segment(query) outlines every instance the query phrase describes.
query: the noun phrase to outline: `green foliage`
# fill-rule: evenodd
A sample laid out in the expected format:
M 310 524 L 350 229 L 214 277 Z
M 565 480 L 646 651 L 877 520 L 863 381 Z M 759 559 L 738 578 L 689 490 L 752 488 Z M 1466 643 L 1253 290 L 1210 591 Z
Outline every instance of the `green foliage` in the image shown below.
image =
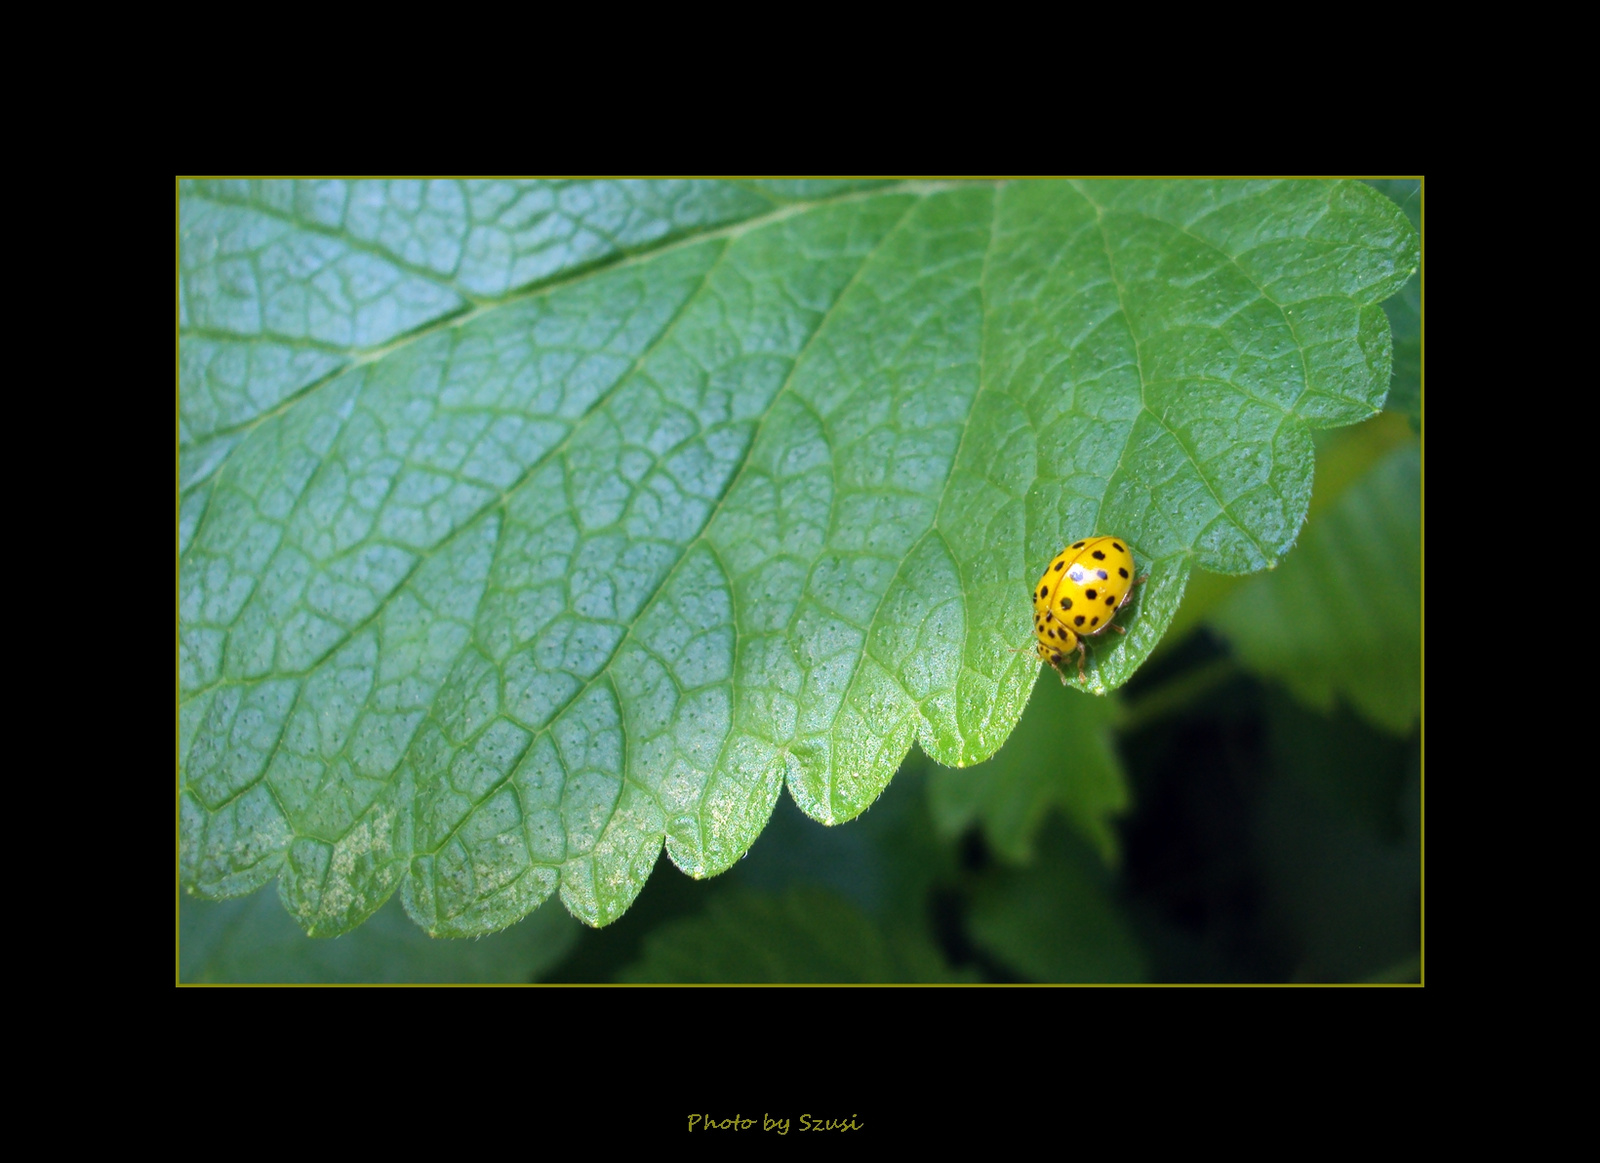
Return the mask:
M 184 983 L 422 983 L 438 982 L 509 983 L 533 981 L 567 955 L 582 928 L 562 910 L 541 910 L 489 940 L 447 943 L 429 938 L 405 914 L 398 901 L 393 899 L 356 931 L 334 940 L 309 939 L 273 896 L 261 892 L 248 897 L 212 903 L 189 896 L 180 897 L 181 943 L 177 977 Z
M 1393 382 L 1386 407 L 1407 417 L 1414 431 L 1421 431 L 1421 275 L 1413 275 L 1397 295 L 1385 301 L 1383 305 L 1390 322 L 1393 339 Z M 1397 203 L 1420 235 L 1422 227 L 1422 196 L 1420 179 L 1391 179 L 1370 183 Z
M 839 896 L 819 888 L 795 888 L 778 897 L 737 892 L 719 895 L 699 916 L 664 926 L 647 940 L 645 957 L 619 974 L 619 980 L 630 982 L 725 983 L 888 983 L 953 981 L 962 979 L 949 971 L 927 939 L 896 942 L 867 915 Z
M 1026 590 L 1045 559 L 1077 535 L 1115 530 L 1151 571 L 1121 639 L 1094 652 L 1088 688 L 1102 694 L 1124 683 L 1162 638 L 1193 567 L 1242 574 L 1275 565 L 1295 541 L 1311 493 L 1312 429 L 1352 423 L 1381 408 L 1389 385 L 1390 331 L 1380 306 L 1417 268 L 1417 234 L 1392 202 L 1360 183 L 1151 182 L 943 184 L 435 183 L 186 183 L 180 199 L 180 858 L 185 885 L 210 898 L 243 895 L 277 877 L 282 901 L 309 933 L 349 932 L 400 889 L 407 911 L 432 935 L 479 935 L 512 925 L 557 890 L 574 916 L 605 925 L 629 908 L 662 851 L 697 878 L 727 870 L 762 832 L 783 783 L 807 814 L 830 824 L 854 818 L 880 795 L 912 743 L 951 767 L 988 759 L 1016 725 L 1036 676 Z
M 1094 699 L 1056 683 L 1042 682 L 1035 687 L 1029 709 L 1001 751 L 988 762 L 966 769 L 933 768 L 928 772 L 930 805 L 941 832 L 956 837 L 975 821 L 981 821 L 986 842 L 1000 857 L 1018 865 L 1033 862 L 1036 834 L 1052 809 L 1059 809 L 1108 865 L 1117 862 L 1117 843 L 1111 822 L 1129 806 L 1129 788 L 1111 735 L 1119 710 L 1116 699 Z
M 1031 981 L 1059 983 L 1123 983 L 1147 980 L 1148 971 L 1144 957 L 1115 900 L 1108 871 L 1087 846 L 1058 826 L 1045 829 L 1039 859 L 1026 868 L 996 870 L 975 889 L 970 921 L 974 942 L 992 957 Z
M 1397 296 L 1386 301 L 1385 308 L 1389 318 L 1394 339 L 1394 381 L 1386 407 L 1406 416 L 1414 432 L 1421 432 L 1422 419 L 1421 354 L 1421 281 L 1419 276 L 1413 276 Z
M 1341 495 L 1330 511 L 1309 526 L 1301 544 L 1281 569 L 1242 585 L 1212 618 L 1213 625 L 1230 639 L 1240 659 L 1249 667 L 1278 679 L 1309 705 L 1328 712 L 1339 696 L 1376 725 L 1402 735 L 1411 729 L 1421 708 L 1421 452 L 1413 440 L 1389 453 Z
M 1267 700 L 1267 752 L 1275 777 L 1266 787 L 1256 818 L 1254 838 L 1262 868 L 1267 924 L 1293 952 L 1292 981 L 1347 981 L 1375 975 L 1385 967 L 1402 966 L 1417 954 L 1421 879 L 1419 742 L 1366 731 L 1343 710 L 1319 716 L 1278 695 Z M 1416 965 L 1396 980 L 1417 980 Z

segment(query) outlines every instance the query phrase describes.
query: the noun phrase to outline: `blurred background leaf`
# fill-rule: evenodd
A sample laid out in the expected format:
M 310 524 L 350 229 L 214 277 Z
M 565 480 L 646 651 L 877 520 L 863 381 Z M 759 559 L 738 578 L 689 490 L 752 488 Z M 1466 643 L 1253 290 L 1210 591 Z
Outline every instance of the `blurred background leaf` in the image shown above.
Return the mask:
M 1274 775 L 1260 803 L 1255 832 L 1264 889 L 1264 925 L 1282 944 L 1285 958 L 1293 961 L 1289 981 L 1359 981 L 1417 956 L 1420 903 L 1420 749 L 1414 740 L 1396 740 L 1358 726 L 1347 711 L 1317 715 L 1280 696 L 1267 703 L 1268 748 Z
M 534 981 L 568 954 L 583 927 L 562 910 L 542 910 L 507 930 L 475 941 L 442 941 L 427 937 L 405 914 L 398 900 L 392 900 L 357 931 L 337 938 L 309 938 L 269 891 L 217 903 L 179 894 L 180 946 L 177 977 L 183 983 L 522 983 Z
M 905 934 L 886 934 L 871 918 L 840 897 L 820 888 L 796 888 L 777 896 L 732 892 L 719 893 L 696 918 L 664 924 L 646 939 L 644 958 L 619 972 L 618 979 L 625 982 L 734 983 L 892 983 L 954 981 L 960 978 L 946 970 L 938 950 L 927 940 L 908 940 Z
M 1330 712 L 1338 696 L 1375 724 L 1397 733 L 1407 733 L 1418 715 L 1421 696 L 1421 476 L 1419 447 L 1410 442 L 1392 451 L 1344 492 L 1336 504 L 1309 526 L 1296 551 L 1280 569 L 1241 585 L 1212 616 L 1212 625 L 1230 640 L 1243 664 L 1278 680 L 1311 706 Z
M 993 759 L 970 768 L 957 769 L 928 765 L 930 805 L 942 835 L 956 837 L 976 821 L 981 821 L 985 842 L 999 857 L 1016 864 L 1032 863 L 1036 836 L 1051 809 L 1058 809 L 1108 866 L 1114 866 L 1119 856 L 1113 822 L 1130 805 L 1127 786 L 1112 734 L 1120 711 L 1116 696 L 1098 699 L 1061 684 L 1042 681 L 1036 684 L 1028 710 L 1005 746 Z
M 1126 919 L 1111 876 L 1099 854 L 1079 837 L 1062 828 L 1059 821 L 1044 830 L 1039 857 L 1030 867 L 997 869 L 974 886 L 970 920 L 973 942 L 1000 963 L 1016 971 L 1023 980 L 1059 983 L 1127 983 L 1147 980 L 1149 971 L 1137 940 Z

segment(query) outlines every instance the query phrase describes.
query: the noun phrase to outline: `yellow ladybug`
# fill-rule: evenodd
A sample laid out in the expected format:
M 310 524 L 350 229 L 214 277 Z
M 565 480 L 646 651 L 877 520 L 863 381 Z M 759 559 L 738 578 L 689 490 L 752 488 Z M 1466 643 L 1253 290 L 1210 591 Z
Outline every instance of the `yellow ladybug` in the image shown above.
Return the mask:
M 1078 679 L 1085 682 L 1084 663 L 1086 654 L 1083 639 L 1101 634 L 1110 627 L 1123 634 L 1124 628 L 1113 623 L 1114 616 L 1130 599 L 1134 588 L 1149 576 L 1134 578 L 1135 561 L 1124 540 L 1111 536 L 1098 536 L 1075 542 L 1054 557 L 1033 589 L 1036 652 L 1040 659 L 1053 665 L 1065 685 L 1069 681 L 1061 666 L 1066 655 L 1078 651 Z

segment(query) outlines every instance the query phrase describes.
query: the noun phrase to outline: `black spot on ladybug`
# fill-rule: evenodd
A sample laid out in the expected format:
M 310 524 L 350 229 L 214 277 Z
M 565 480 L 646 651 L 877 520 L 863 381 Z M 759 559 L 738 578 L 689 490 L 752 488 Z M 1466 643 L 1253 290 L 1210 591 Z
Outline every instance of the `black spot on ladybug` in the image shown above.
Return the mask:
M 1047 612 L 1045 619 L 1046 622 L 1053 622 L 1053 612 Z
M 1097 616 L 1093 618 L 1090 624 L 1094 625 L 1098 624 L 1099 620 L 1101 619 Z
M 1054 629 L 1047 629 L 1045 633 L 1048 637 L 1053 638 L 1055 637 L 1055 633 Z
M 1086 542 L 1080 541 L 1074 544 L 1070 547 L 1074 549 L 1082 548 Z
M 1060 604 L 1063 609 L 1072 609 L 1072 600 L 1068 597 L 1062 597 Z
M 1039 591 L 1039 598 L 1046 598 L 1048 593 L 1048 588 L 1042 585 Z
M 1065 567 L 1065 560 L 1059 560 L 1055 562 L 1053 569 L 1059 571 Z
M 1125 568 L 1119 568 L 1119 575 L 1126 580 L 1129 576 L 1128 570 Z
M 1080 626 L 1084 624 L 1085 619 L 1084 615 L 1077 615 L 1074 620 L 1074 624 Z
M 1058 652 L 1051 655 L 1051 661 L 1059 663 L 1062 659 L 1062 655 Z
M 1102 550 L 1093 551 L 1092 556 L 1097 560 L 1104 560 L 1105 555 Z
M 1098 595 L 1098 591 L 1094 589 L 1085 590 L 1085 596 L 1092 601 L 1097 599 Z
M 1113 541 L 1113 545 L 1115 549 L 1119 552 L 1126 552 L 1123 546 L 1119 543 Z
M 1108 579 L 1109 575 L 1106 571 L 1102 569 L 1097 571 L 1098 577 L 1102 580 Z
M 1111 594 L 1106 597 L 1105 602 L 1108 606 L 1114 605 L 1116 600 L 1115 594 Z

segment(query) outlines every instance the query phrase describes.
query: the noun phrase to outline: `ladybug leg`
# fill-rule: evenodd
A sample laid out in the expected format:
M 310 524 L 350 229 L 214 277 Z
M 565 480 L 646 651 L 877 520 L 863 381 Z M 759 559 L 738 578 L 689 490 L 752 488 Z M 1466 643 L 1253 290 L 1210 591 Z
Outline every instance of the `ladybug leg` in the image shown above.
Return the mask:
M 1125 628 L 1120 625 L 1113 622 L 1108 624 L 1110 628 L 1121 634 L 1125 634 L 1126 632 Z M 1124 599 L 1125 604 L 1126 599 Z
M 1084 663 L 1086 656 L 1086 651 L 1084 642 L 1080 639 L 1077 647 L 1078 659 L 1078 675 L 1080 683 L 1086 683 L 1086 677 L 1084 669 Z M 1066 684 L 1066 679 L 1063 675 L 1063 683 Z

